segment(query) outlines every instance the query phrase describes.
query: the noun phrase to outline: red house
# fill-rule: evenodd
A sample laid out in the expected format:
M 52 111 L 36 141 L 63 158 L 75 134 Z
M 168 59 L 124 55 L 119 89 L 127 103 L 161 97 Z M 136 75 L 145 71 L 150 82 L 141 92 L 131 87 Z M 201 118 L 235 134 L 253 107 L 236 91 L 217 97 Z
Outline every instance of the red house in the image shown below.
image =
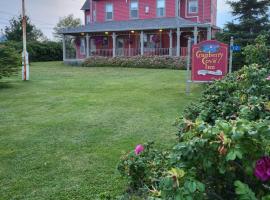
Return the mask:
M 122 56 L 153 55 L 185 56 L 187 49 L 187 41 L 189 37 L 193 38 L 194 43 L 207 39 L 211 39 L 213 34 L 218 28 L 216 27 L 217 5 L 217 0 L 86 0 L 82 8 L 85 14 L 85 25 L 77 28 L 70 28 L 62 30 L 63 38 L 63 57 L 64 61 L 81 60 L 91 56 Z M 74 41 L 72 45 L 66 41 Z M 75 51 L 71 49 L 75 46 Z

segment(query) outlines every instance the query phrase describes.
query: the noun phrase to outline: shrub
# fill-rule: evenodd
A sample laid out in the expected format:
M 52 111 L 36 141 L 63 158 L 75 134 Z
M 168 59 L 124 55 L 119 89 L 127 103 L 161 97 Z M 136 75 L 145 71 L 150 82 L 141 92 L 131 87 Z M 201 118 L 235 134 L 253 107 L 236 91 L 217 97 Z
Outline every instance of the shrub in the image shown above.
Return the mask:
M 4 77 L 8 77 L 15 73 L 17 73 L 18 69 L 18 67 L 20 64 L 20 57 L 15 50 L 15 49 L 9 47 L 5 45 L 0 45 L 0 79 Z
M 185 69 L 185 59 L 183 58 L 178 57 L 160 56 L 145 56 L 123 57 L 114 57 L 116 58 L 108 57 L 110 58 L 104 57 L 100 57 L 96 56 L 88 59 L 83 63 L 83 66 L 88 67 L 116 67 L 137 68 L 145 68 L 166 69 Z
M 29 61 L 32 62 L 52 61 L 61 61 L 62 59 L 62 44 L 57 42 L 47 41 L 43 42 L 33 41 L 31 43 L 31 41 L 27 43 L 27 50 L 29 54 Z M 10 41 L 5 43 L 6 45 L 16 49 L 18 53 L 21 53 L 22 51 L 22 43 L 20 42 L 12 42 Z
M 155 176 L 155 181 L 149 181 L 142 178 L 139 189 L 135 188 L 133 190 L 142 190 L 144 187 L 144 195 L 151 199 L 209 199 L 269 199 L 270 162 L 270 74 L 269 63 L 262 64 L 262 61 L 260 65 L 254 64 L 244 67 L 239 71 L 229 75 L 222 80 L 214 82 L 207 87 L 203 93 L 200 101 L 195 104 L 190 105 L 185 112 L 186 114 L 180 117 L 179 124 L 178 143 L 170 150 L 165 152 L 169 155 L 159 162 L 167 164 L 159 167 L 159 176 Z M 144 168 L 145 177 L 155 172 L 151 165 L 144 163 L 151 163 L 153 160 L 149 157 L 142 161 Z M 131 181 L 136 174 L 128 173 L 124 173 Z M 125 163 L 133 162 L 128 155 L 124 160 Z M 142 155 L 136 155 L 136 160 L 140 160 Z M 130 170 L 129 165 L 126 165 L 126 171 Z M 130 187 L 135 186 L 132 183 Z

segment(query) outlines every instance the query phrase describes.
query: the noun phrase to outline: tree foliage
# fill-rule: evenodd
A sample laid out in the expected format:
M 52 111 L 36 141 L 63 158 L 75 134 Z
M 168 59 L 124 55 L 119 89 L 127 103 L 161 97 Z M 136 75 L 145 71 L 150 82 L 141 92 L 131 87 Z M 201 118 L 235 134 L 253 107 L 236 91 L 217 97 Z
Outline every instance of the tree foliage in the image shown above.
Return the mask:
M 19 61 L 19 55 L 15 50 L 15 49 L 4 45 L 0 45 L 0 79 L 4 77 L 8 77 L 17 72 L 18 71 Z
M 5 35 L 8 41 L 16 41 L 18 42 L 23 40 L 22 35 L 22 17 L 20 14 L 20 16 L 12 18 L 9 22 L 9 25 L 5 27 Z M 30 19 L 27 15 L 26 18 L 27 21 L 26 24 L 27 40 L 32 41 L 45 40 L 45 38 L 43 34 L 35 25 L 31 23 Z
M 217 39 L 226 43 L 230 43 L 230 39 L 233 35 L 235 43 L 244 47 L 249 44 L 254 44 L 255 38 L 262 34 L 266 35 L 268 46 L 270 43 L 270 29 L 269 12 L 270 0 L 239 0 L 235 1 L 226 1 L 231 6 L 232 10 L 232 14 L 235 18 L 234 22 L 229 22 L 226 24 L 223 32 L 216 35 Z M 234 56 L 233 61 L 235 69 L 243 66 L 244 62 L 243 56 L 239 53 L 235 53 Z
M 59 21 L 55 27 L 54 28 L 54 34 L 55 38 L 59 39 L 60 37 L 59 33 L 62 29 L 67 28 L 72 28 L 77 27 L 82 25 L 81 19 L 77 18 L 75 18 L 73 14 L 71 14 L 69 15 L 59 19 Z

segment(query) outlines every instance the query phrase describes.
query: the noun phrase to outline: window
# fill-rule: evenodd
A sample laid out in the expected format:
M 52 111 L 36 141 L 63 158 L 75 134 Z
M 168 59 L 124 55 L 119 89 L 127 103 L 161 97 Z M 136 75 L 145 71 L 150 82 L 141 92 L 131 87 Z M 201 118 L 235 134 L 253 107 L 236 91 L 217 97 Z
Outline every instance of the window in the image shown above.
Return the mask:
M 93 21 L 96 22 L 96 10 L 93 10 Z
M 138 0 L 131 0 L 130 7 L 130 14 L 131 18 L 138 18 Z
M 86 39 L 82 38 L 80 40 L 80 53 L 81 55 L 85 55 L 85 40 Z
M 198 13 L 198 0 L 189 0 L 188 6 L 189 12 L 190 13 Z
M 113 4 L 109 3 L 110 4 L 106 4 L 106 20 L 113 20 Z
M 165 16 L 165 0 L 157 0 L 157 15 L 158 17 L 162 17 Z

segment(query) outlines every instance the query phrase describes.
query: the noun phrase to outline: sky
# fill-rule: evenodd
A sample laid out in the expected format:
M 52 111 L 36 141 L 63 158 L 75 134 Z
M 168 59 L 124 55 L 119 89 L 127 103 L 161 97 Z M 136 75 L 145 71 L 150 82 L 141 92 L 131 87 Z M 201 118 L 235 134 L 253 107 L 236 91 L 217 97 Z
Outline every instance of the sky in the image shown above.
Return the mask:
M 31 21 L 50 39 L 53 39 L 52 29 L 59 20 L 60 17 L 68 16 L 66 15 L 70 14 L 74 14 L 74 16 L 83 19 L 83 12 L 80 10 L 85 0 L 26 0 L 26 14 L 30 16 Z M 0 0 L 0 30 L 5 28 L 8 24 L 10 19 L 15 16 L 18 16 L 21 12 L 21 0 Z M 232 17 L 230 13 L 230 7 L 225 4 L 225 0 L 218 0 L 218 14 L 217 25 L 222 28 L 224 24 L 229 21 L 232 21 Z

